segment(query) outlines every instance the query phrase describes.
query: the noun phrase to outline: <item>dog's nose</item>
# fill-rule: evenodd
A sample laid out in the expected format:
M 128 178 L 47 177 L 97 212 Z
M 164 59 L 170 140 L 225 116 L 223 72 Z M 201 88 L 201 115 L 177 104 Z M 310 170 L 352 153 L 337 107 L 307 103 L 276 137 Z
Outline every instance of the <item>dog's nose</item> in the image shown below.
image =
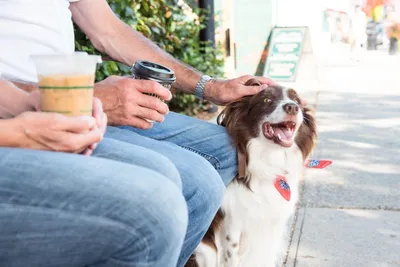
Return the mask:
M 292 115 L 297 115 L 299 110 L 299 108 L 296 104 L 290 103 L 283 105 L 284 112 L 285 111 L 287 114 Z

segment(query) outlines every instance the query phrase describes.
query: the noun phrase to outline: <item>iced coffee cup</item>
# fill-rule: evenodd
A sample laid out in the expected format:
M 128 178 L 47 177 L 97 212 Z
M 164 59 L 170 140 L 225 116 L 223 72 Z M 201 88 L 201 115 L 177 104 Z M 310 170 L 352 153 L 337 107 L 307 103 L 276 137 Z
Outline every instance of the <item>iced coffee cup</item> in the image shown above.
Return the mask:
M 67 55 L 36 55 L 31 57 L 35 64 L 38 77 L 38 84 L 40 92 L 41 109 L 45 112 L 55 112 L 63 114 L 67 116 L 75 116 L 92 115 L 93 101 L 93 96 L 96 66 L 101 60 L 100 56 L 88 55 L 84 53 L 75 53 Z

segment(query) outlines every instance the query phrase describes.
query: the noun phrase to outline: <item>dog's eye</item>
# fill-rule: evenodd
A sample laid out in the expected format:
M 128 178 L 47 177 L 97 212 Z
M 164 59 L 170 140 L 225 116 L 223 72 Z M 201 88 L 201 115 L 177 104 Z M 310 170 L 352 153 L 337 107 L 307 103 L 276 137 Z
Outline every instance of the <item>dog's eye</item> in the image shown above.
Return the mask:
M 268 98 L 264 98 L 264 102 L 266 103 L 270 103 L 272 100 Z

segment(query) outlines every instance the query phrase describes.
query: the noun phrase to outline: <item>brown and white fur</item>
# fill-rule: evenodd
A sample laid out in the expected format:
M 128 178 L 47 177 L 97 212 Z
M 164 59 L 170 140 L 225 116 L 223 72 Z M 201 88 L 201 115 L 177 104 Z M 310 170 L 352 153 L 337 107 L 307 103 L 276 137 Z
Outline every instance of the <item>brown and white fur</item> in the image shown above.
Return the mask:
M 222 205 L 206 235 L 185 267 L 271 267 L 280 266 L 284 249 L 285 234 L 289 233 L 288 222 L 294 212 L 299 193 L 299 179 L 302 173 L 305 160 L 313 148 L 316 137 L 316 127 L 314 119 L 309 109 L 301 107 L 299 97 L 294 90 L 275 85 L 268 88 L 253 96 L 249 96 L 228 105 L 218 119 L 220 124 L 226 127 L 239 154 L 244 160 L 238 163 L 244 165 L 245 173 L 243 177 L 239 175 L 227 186 Z M 291 190 L 291 198 L 288 202 L 282 197 L 274 185 L 274 181 L 277 175 L 285 176 Z M 289 137 L 282 138 L 282 132 L 276 124 L 284 122 L 288 128 L 284 129 Z M 257 84 L 257 80 L 250 80 L 247 85 Z M 292 138 L 289 129 L 293 132 Z

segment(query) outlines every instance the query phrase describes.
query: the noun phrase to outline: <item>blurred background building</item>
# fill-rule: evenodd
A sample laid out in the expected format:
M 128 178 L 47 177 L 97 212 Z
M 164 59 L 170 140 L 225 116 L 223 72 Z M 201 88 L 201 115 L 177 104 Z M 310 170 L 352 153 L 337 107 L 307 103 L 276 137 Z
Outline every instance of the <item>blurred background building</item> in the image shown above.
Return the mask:
M 347 57 L 350 50 L 351 40 L 351 19 L 354 14 L 356 5 L 360 5 L 370 21 L 373 21 L 373 29 L 376 35 L 376 49 L 386 49 L 389 44 L 386 27 L 394 20 L 399 21 L 400 0 L 276 0 L 214 0 L 214 10 L 218 27 L 216 27 L 216 40 L 223 43 L 226 51 L 225 73 L 228 77 L 248 73 L 254 74 L 256 70 L 272 27 L 277 26 L 308 26 L 310 33 L 313 49 L 317 62 L 326 61 L 332 50 L 341 50 L 344 57 Z

